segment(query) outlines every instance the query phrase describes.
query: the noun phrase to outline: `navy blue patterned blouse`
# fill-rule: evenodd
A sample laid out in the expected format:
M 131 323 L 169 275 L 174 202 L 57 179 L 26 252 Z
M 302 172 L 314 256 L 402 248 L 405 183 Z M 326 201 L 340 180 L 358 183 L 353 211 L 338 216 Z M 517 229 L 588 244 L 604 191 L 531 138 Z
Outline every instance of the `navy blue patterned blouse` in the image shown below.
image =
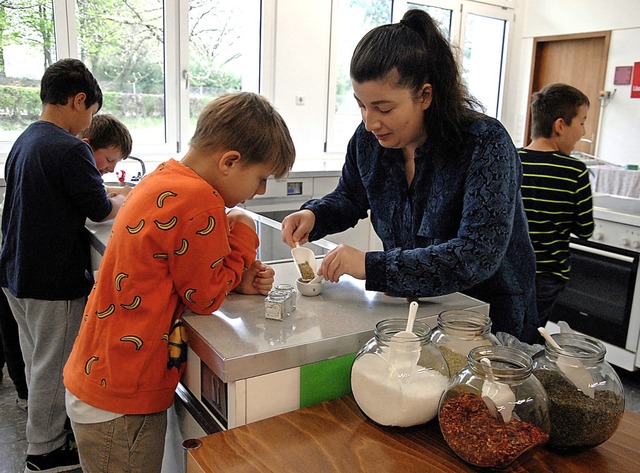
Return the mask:
M 314 212 L 317 221 L 309 239 L 315 240 L 353 226 L 370 211 L 373 227 L 383 243 L 384 251 L 366 252 L 366 289 L 404 297 L 426 297 L 461 292 L 489 303 L 494 332 L 507 332 L 526 342 L 538 341 L 538 320 L 535 302 L 535 260 L 520 192 L 522 169 L 516 150 L 507 132 L 497 120 L 483 116 L 471 124 L 465 134 L 459 155 L 437 160 L 429 140 L 415 151 L 415 176 L 410 187 L 407 183 L 402 149 L 385 149 L 361 124 L 350 141 L 340 181 L 336 189 L 325 197 L 307 202 L 302 207 Z

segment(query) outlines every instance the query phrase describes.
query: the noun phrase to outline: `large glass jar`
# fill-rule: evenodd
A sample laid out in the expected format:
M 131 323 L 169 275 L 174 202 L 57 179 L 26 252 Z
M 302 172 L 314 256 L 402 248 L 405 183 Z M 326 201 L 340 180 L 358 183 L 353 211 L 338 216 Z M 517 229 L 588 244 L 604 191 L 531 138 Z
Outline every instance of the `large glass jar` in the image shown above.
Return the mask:
M 551 436 L 548 445 L 562 449 L 583 449 L 597 446 L 611 437 L 616 430 L 623 416 L 625 403 L 622 383 L 610 364 L 604 360 L 606 349 L 601 342 L 581 334 L 558 333 L 551 336 L 561 349 L 556 348 L 549 342 L 545 342 L 545 349 L 534 355 L 534 374 L 542 383 L 548 393 L 551 423 Z
M 433 331 L 432 340 L 443 354 L 448 364 L 451 377 L 467 365 L 467 356 L 470 350 L 478 346 L 487 346 L 500 345 L 499 341 L 491 332 L 491 319 L 487 315 L 471 310 L 448 310 L 439 314 L 437 321 L 437 326 Z
M 523 351 L 505 346 L 475 347 L 469 353 L 467 366 L 455 375 L 440 401 L 438 416 L 443 437 L 451 449 L 463 460 L 477 467 L 497 469 L 506 468 L 523 459 L 547 442 L 550 425 L 546 392 L 540 382 L 532 375 L 532 358 Z
M 425 322 L 416 321 L 412 330 L 416 336 L 414 340 L 397 340 L 392 336 L 406 329 L 406 319 L 388 319 L 377 323 L 374 332 L 374 337 L 367 342 L 357 355 L 351 368 L 351 386 L 354 397 L 362 412 L 372 421 L 382 426 L 406 428 L 426 423 L 437 415 L 438 402 L 448 383 L 449 372 L 444 358 L 441 353 L 430 341 L 431 329 Z

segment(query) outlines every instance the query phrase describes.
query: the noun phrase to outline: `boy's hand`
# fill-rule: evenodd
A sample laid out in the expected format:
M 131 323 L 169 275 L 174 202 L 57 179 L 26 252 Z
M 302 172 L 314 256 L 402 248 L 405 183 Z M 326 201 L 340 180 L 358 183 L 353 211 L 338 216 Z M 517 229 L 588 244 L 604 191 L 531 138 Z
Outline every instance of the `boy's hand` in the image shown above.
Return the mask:
M 264 264 L 260 260 L 255 260 L 248 269 L 244 271 L 240 282 L 234 289 L 234 291 L 243 294 L 258 294 L 267 295 L 273 285 L 275 272 L 272 268 Z
M 107 186 L 106 189 L 107 194 L 109 198 L 110 198 L 114 197 L 118 195 L 127 196 L 129 193 L 133 188 L 134 187 L 127 185 L 123 185 L 125 186 Z

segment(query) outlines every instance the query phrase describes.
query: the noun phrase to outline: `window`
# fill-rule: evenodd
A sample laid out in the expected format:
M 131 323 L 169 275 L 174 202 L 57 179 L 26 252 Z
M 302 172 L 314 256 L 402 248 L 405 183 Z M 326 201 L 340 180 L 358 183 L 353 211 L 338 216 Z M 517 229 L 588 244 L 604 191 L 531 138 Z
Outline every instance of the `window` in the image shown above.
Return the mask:
M 331 65 L 329 76 L 330 87 L 325 151 L 343 153 L 351 136 L 362 118 L 353 99 L 349 73 L 349 64 L 354 47 L 362 36 L 373 27 L 390 22 L 389 11 L 393 11 L 393 22 L 398 22 L 408 9 L 421 9 L 430 14 L 437 22 L 454 47 L 458 48 L 461 55 L 463 78 L 472 94 L 486 107 L 486 113 L 496 118 L 500 116 L 506 48 L 508 36 L 508 21 L 513 19 L 513 11 L 472 1 L 457 0 L 395 1 L 391 2 L 380 0 L 373 2 L 354 0 L 334 0 L 333 6 Z M 502 4 L 512 5 L 510 0 L 497 0 Z
M 77 57 L 86 64 L 97 80 L 103 92 L 103 106 L 100 113 L 111 113 L 123 121 L 129 129 L 136 146 L 168 142 L 165 124 L 164 10 L 162 0 L 138 0 L 134 2 L 95 0 L 76 0 Z
M 482 15 L 475 13 L 467 13 L 464 17 L 463 77 L 467 84 L 471 93 L 481 102 L 486 109 L 486 114 L 499 119 L 501 93 L 504 70 L 504 56 L 506 51 L 507 29 L 507 23 L 505 19 Z
M 462 67 L 462 77 L 471 92 L 483 105 L 487 114 L 495 118 L 500 118 L 502 94 L 506 61 L 509 22 L 513 20 L 513 11 L 503 7 L 512 6 L 512 0 L 494 0 L 490 2 L 502 7 L 483 4 L 482 2 L 453 0 L 404 1 L 398 1 L 394 11 L 394 21 L 398 21 L 407 9 L 418 8 L 428 12 L 449 36 L 451 44 L 459 50 Z
M 350 61 L 355 47 L 364 34 L 376 26 L 391 22 L 392 0 L 334 0 L 332 19 L 332 56 L 329 82 L 330 86 L 327 125 L 326 152 L 344 152 L 347 143 L 362 119 L 360 111 L 354 98 L 349 73 Z
M 41 110 L 41 102 L 39 96 L 39 86 L 42 75 L 47 67 L 57 60 L 56 42 L 54 31 L 53 5 L 51 0 L 12 0 L 0 2 L 0 116 L 2 124 L 0 128 L 0 142 L 11 142 L 17 138 L 28 125 L 39 117 Z
M 189 54 L 188 77 L 189 103 L 189 123 L 185 131 L 187 140 L 192 136 L 197 119 L 203 107 L 212 99 L 226 93 L 245 91 L 259 92 L 260 72 L 260 56 L 261 4 L 260 0 L 246 0 L 240 2 L 236 0 L 190 0 L 189 5 Z
M 103 111 L 115 114 L 130 128 L 134 139 L 134 154 L 152 163 L 186 152 L 198 115 L 206 103 L 220 94 L 244 90 L 260 92 L 271 100 L 288 123 L 298 151 L 298 167 L 312 168 L 316 163 L 304 159 L 326 160 L 331 167 L 342 161 L 348 140 L 362 119 L 354 98 L 348 70 L 354 48 L 365 33 L 376 26 L 399 20 L 408 8 L 420 8 L 430 12 L 462 54 L 464 77 L 472 93 L 484 103 L 488 114 L 500 117 L 506 46 L 513 13 L 512 0 L 487 0 L 507 8 L 466 0 L 325 0 L 316 3 L 285 0 L 0 0 L 0 163 L 14 140 L 40 114 L 39 81 L 46 67 L 62 57 L 76 57 L 84 61 L 98 79 L 105 95 Z M 137 172 L 132 162 L 121 164 Z
M 183 151 L 195 128 L 195 122 L 205 103 L 222 94 L 242 90 L 259 91 L 262 5 L 261 0 L 179 1 L 155 0 L 8 0 L 0 2 L 0 59 L 0 103 L 0 141 L 7 152 L 11 144 L 24 129 L 40 115 L 39 83 L 45 69 L 60 57 L 76 57 L 84 62 L 97 79 L 103 91 L 104 101 L 101 113 L 112 113 L 121 119 L 131 131 L 135 154 L 158 156 Z

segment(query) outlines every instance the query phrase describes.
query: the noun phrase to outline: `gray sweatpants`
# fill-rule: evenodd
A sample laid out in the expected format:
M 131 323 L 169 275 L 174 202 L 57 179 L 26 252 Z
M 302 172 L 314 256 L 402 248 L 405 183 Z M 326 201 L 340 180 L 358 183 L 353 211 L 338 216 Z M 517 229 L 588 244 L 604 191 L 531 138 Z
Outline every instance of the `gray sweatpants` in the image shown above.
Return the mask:
M 65 404 L 65 390 L 62 377 L 62 371 L 71 351 L 81 323 L 86 302 L 85 298 L 67 301 L 52 301 L 33 299 L 19 299 L 3 288 L 11 308 L 19 327 L 20 342 L 24 360 L 29 396 L 28 415 L 26 427 L 26 435 L 28 444 L 27 455 L 40 455 L 48 453 L 64 445 L 66 441 L 67 431 L 64 426 L 67 419 Z

